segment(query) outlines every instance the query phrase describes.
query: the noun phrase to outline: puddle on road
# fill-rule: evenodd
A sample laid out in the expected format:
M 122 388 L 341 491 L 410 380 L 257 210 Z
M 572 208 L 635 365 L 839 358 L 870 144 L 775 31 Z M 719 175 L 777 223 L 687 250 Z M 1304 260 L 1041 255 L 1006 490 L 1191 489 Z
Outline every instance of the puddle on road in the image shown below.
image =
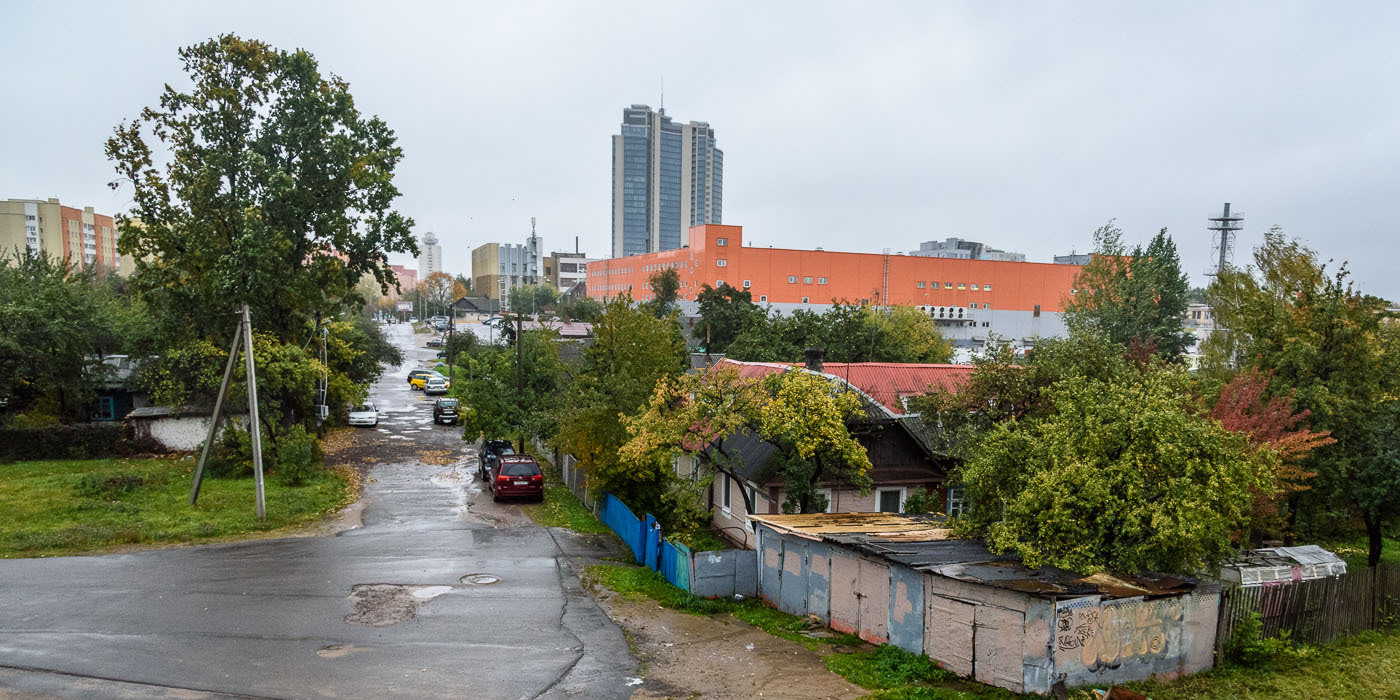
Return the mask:
M 384 584 L 358 584 L 353 586 L 349 598 L 353 604 L 352 612 L 344 617 L 347 623 L 379 627 L 391 625 L 413 618 L 421 605 L 432 599 L 452 590 L 451 586 Z

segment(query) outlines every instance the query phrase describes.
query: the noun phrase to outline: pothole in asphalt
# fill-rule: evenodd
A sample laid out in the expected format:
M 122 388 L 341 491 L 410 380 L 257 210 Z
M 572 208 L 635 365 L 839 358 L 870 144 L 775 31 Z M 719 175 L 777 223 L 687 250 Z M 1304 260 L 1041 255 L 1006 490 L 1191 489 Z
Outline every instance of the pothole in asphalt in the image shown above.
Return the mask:
M 353 611 L 344 618 L 347 623 L 375 626 L 387 626 L 410 619 L 415 616 L 417 609 L 424 603 L 451 590 L 450 586 L 383 584 L 358 584 L 353 586 L 350 598 L 353 603 Z
M 464 575 L 460 580 L 463 583 L 479 585 L 487 585 L 494 584 L 500 581 L 499 577 L 490 574 L 480 573 Z

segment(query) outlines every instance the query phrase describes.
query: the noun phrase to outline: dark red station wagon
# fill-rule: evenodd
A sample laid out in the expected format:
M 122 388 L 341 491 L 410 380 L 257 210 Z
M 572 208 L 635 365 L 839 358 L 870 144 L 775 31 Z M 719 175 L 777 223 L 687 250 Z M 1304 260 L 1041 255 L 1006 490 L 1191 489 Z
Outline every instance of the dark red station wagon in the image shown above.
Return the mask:
M 543 487 L 543 476 L 540 468 L 534 458 L 527 455 L 504 455 L 495 461 L 488 483 L 494 500 L 498 501 L 504 498 L 531 498 L 542 501 L 544 496 Z

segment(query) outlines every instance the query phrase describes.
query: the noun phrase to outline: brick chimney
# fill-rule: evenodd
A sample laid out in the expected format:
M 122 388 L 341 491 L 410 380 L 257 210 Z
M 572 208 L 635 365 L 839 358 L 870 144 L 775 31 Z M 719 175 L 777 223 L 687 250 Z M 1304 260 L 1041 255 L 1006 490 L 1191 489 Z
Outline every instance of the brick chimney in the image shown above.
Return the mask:
M 811 347 L 804 350 L 806 368 L 815 372 L 824 372 L 824 348 Z

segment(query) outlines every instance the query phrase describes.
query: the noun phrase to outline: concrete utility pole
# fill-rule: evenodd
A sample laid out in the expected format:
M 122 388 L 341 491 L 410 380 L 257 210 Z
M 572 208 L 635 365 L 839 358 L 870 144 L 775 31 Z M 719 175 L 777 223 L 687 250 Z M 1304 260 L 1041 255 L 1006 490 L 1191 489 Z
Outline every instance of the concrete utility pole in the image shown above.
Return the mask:
M 517 327 L 515 341 L 517 348 L 517 401 L 524 400 L 524 393 L 523 350 L 523 320 L 521 314 L 517 311 L 516 315 Z M 525 454 L 525 439 L 522 426 L 519 434 L 520 454 Z
M 238 352 L 239 340 L 243 340 L 248 382 L 248 394 L 251 444 L 255 481 L 256 512 L 260 520 L 266 520 L 266 512 L 259 416 L 257 402 L 255 365 L 251 335 L 251 325 L 249 309 L 245 303 L 242 308 L 240 322 L 236 328 L 219 393 L 216 402 L 207 437 L 194 476 L 188 504 L 195 505 L 201 487 L 206 461 L 217 432 L 224 400 L 231 384 L 232 369 Z

